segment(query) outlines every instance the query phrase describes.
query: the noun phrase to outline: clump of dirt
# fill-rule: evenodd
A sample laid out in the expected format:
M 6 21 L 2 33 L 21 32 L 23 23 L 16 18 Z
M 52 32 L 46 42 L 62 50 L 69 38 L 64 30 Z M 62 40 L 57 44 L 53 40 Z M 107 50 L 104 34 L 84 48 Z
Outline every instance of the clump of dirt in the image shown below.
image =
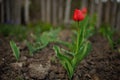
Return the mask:
M 48 45 L 48 46 L 32 56 L 30 56 L 27 47 L 26 49 L 26 45 L 22 45 L 21 52 L 21 57 L 19 61 L 17 62 L 14 57 L 12 53 L 11 49 L 9 45 L 9 38 L 5 38 L 0 36 L 0 80 L 68 80 L 67 73 L 59 62 L 55 56 L 55 54 L 52 48 L 55 43 L 52 43 Z M 73 80 L 120 80 L 120 52 L 119 54 L 117 50 L 111 50 L 106 39 L 105 39 L 99 35 L 96 35 L 92 37 L 91 36 L 90 40 L 93 46 L 93 48 L 91 52 L 80 64 L 77 68 L 73 77 Z M 60 34 L 64 34 L 62 38 L 65 38 L 62 40 L 69 40 L 69 37 L 65 37 L 69 35 L 70 36 L 71 34 L 67 34 L 66 35 L 66 31 L 62 31 L 64 32 Z M 67 32 L 68 33 L 69 33 L 69 31 Z

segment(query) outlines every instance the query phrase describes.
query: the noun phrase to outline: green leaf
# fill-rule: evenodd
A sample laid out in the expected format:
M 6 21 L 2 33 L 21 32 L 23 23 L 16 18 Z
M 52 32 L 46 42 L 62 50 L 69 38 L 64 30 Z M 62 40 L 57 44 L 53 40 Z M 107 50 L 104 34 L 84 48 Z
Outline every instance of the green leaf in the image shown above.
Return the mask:
M 60 48 L 58 46 L 54 46 L 53 48 L 55 51 L 56 55 L 65 69 L 67 70 L 69 78 L 71 79 L 74 72 L 74 70 L 71 64 L 71 59 L 69 57 L 65 56 L 64 55 L 60 53 Z
M 70 48 L 74 45 L 72 45 L 68 42 L 63 41 L 59 40 L 56 40 L 56 42 L 64 45 L 70 49 L 72 49 Z
M 87 17 L 82 21 L 80 23 L 80 27 L 87 28 L 88 28 L 89 20 L 89 16 L 85 16 Z
M 43 32 L 41 36 L 40 35 L 41 41 L 41 43 L 44 44 L 49 44 L 51 42 L 57 42 L 58 38 L 58 34 L 60 31 L 60 29 L 56 29 L 54 30 L 52 29 L 48 32 Z
M 112 48 L 113 50 L 113 41 L 111 37 L 111 36 L 108 35 L 107 38 L 109 42 L 109 44 Z
M 30 55 L 33 56 L 34 50 L 35 50 L 33 46 L 28 42 L 27 41 L 27 46 L 30 52 Z
M 74 53 L 69 51 L 62 48 L 61 50 L 67 55 L 71 57 L 75 56 L 74 55 Z
M 113 41 L 114 29 L 113 30 L 110 26 L 106 25 L 102 25 L 104 26 L 101 26 L 99 31 L 102 35 L 103 36 L 108 40 L 109 44 L 113 50 Z
M 79 49 L 80 45 L 83 45 L 81 44 L 85 41 L 87 34 L 86 34 L 89 22 L 89 18 L 88 15 L 85 19 L 85 21 L 84 19 L 81 23 L 80 21 L 80 26 L 81 26 L 79 30 L 78 28 L 77 36 L 77 40 L 78 38 L 77 43 L 76 46 L 77 44 L 76 52 L 78 52 L 78 47 Z
M 85 44 L 81 46 L 78 53 L 76 54 L 75 55 L 72 61 L 73 66 L 74 68 L 87 56 L 91 49 L 91 44 L 88 42 L 85 43 Z
M 10 45 L 12 49 L 13 53 L 13 54 L 18 62 L 19 59 L 20 57 L 20 52 L 18 47 L 17 47 L 15 42 L 14 41 L 10 41 Z
M 49 39 L 49 35 L 48 37 L 47 33 L 43 33 L 41 36 L 41 43 L 44 44 L 48 44 L 50 40 Z
M 34 52 L 36 52 L 46 47 L 47 45 L 48 44 L 44 44 L 42 45 L 38 46 L 40 47 L 35 48 Z
M 74 73 L 74 70 L 72 66 L 70 65 L 72 64 L 66 63 L 65 62 L 66 69 L 70 80 L 71 80 L 72 77 Z

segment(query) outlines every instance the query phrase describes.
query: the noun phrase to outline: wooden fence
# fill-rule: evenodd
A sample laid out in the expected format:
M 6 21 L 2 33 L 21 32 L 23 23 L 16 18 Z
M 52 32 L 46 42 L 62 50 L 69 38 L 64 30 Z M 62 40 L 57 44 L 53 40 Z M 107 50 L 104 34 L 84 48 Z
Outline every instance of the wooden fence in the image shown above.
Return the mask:
M 29 21 L 29 8 L 30 4 L 29 6 L 29 0 L 0 0 L 0 22 L 3 23 L 10 23 L 15 24 L 28 23 Z
M 24 11 L 23 11 L 25 23 L 28 23 L 30 21 L 35 21 L 40 20 L 44 22 L 51 23 L 54 25 L 65 24 L 70 24 L 72 21 L 72 15 L 75 8 L 78 8 L 82 9 L 83 7 L 87 7 L 88 9 L 88 13 L 91 17 L 94 14 L 96 14 L 97 18 L 96 26 L 99 27 L 100 27 L 100 25 L 104 23 L 112 25 L 112 27 L 115 27 L 116 29 L 120 29 L 120 0 L 31 0 L 31 3 L 30 0 L 4 0 L 0 0 L 1 12 L 1 22 L 3 22 L 10 16 L 9 14 L 11 10 L 9 10 L 11 9 L 4 6 L 8 6 L 7 4 L 11 5 L 10 1 L 12 1 L 18 1 L 19 3 L 17 5 L 16 2 L 13 3 L 16 4 L 13 8 L 16 6 L 23 6 L 20 8 L 21 7 L 16 7 L 13 12 L 16 15 L 11 15 L 16 17 L 12 19 L 15 21 L 17 20 L 18 23 L 21 23 L 21 19 L 20 14 L 21 8 L 24 8 Z M 21 2 L 19 2 L 19 1 L 23 1 L 24 2 L 20 5 L 18 5 Z M 4 1 L 4 4 L 2 4 L 2 1 Z M 9 3 L 6 2 L 9 1 Z M 30 2 L 30 6 L 29 4 Z M 7 18 L 6 16 L 7 14 Z
M 97 21 L 96 26 L 98 27 L 102 24 L 104 23 L 112 25 L 112 27 L 119 28 L 120 30 L 120 1 L 118 0 L 48 0 L 44 1 L 46 0 L 41 0 L 41 12 L 42 12 L 41 16 L 41 20 L 46 22 L 53 23 L 54 25 L 58 24 L 62 24 L 62 23 L 66 24 L 67 23 L 71 23 L 72 17 L 73 12 L 75 8 L 79 8 L 82 9 L 83 7 L 87 7 L 89 12 L 88 14 L 91 16 L 94 14 L 96 14 L 97 18 Z M 52 18 L 51 16 L 52 14 Z

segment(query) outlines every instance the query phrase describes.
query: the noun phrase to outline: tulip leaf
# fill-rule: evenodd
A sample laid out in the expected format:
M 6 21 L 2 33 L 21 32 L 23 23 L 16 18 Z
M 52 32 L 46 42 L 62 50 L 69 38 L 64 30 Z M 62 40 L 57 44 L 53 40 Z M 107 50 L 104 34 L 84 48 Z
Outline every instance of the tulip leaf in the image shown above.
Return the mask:
M 65 69 L 67 70 L 69 77 L 70 79 L 72 77 L 73 73 L 73 68 L 72 67 L 70 58 L 60 53 L 60 48 L 58 46 L 54 46 L 53 48 L 55 51 L 56 55 Z
M 71 80 L 76 67 L 77 67 L 80 62 L 86 57 L 91 50 L 91 44 L 88 40 L 88 39 L 92 34 L 93 36 L 93 30 L 95 29 L 90 26 L 91 25 L 89 19 L 89 18 L 87 15 L 86 17 L 83 21 L 79 22 L 77 21 L 76 23 L 78 24 L 77 31 L 76 31 L 74 36 L 73 38 L 73 42 L 69 43 L 67 43 L 67 48 L 69 48 L 68 50 L 62 49 L 61 49 L 62 51 L 60 52 L 60 48 L 58 46 L 54 46 L 54 50 L 56 54 L 56 55 L 60 61 L 63 66 L 66 70 L 68 74 L 70 80 Z M 77 19 L 76 17 L 76 20 L 74 16 L 74 20 L 76 21 Z M 77 14 L 81 15 L 78 13 L 77 13 Z M 63 53 L 65 54 L 62 54 Z
M 19 59 L 20 57 L 20 51 L 15 42 L 14 41 L 10 41 L 10 45 L 12 49 L 13 53 L 13 54 L 18 62 Z
M 87 56 L 91 49 L 91 44 L 88 42 L 87 42 L 83 45 L 81 45 L 81 48 L 80 48 L 78 53 L 76 54 L 75 55 L 72 61 L 73 67 L 75 68 L 79 63 L 80 61 L 81 63 L 81 59 L 82 60 Z

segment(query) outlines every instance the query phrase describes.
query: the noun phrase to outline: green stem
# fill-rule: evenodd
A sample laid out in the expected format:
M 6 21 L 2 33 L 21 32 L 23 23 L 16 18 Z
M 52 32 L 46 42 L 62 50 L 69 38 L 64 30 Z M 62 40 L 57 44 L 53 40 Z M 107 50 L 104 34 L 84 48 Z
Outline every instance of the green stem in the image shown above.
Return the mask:
M 77 54 L 79 47 L 80 41 L 79 43 L 80 36 L 80 32 L 79 23 L 78 21 L 78 25 L 77 23 L 78 27 L 77 38 L 76 46 L 77 44 L 76 50 L 76 54 Z
M 85 34 L 85 27 L 83 25 L 83 33 L 82 38 L 84 42 Z

